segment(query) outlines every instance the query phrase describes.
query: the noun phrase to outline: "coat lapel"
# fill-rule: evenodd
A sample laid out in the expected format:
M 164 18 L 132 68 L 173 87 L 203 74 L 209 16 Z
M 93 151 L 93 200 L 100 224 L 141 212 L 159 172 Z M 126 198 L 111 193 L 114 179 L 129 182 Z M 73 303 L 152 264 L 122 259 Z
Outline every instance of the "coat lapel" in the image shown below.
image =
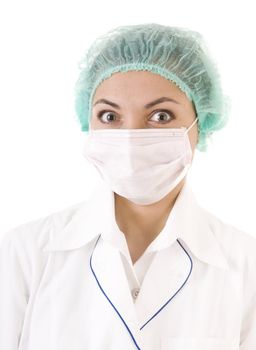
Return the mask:
M 157 252 L 145 276 L 138 296 L 134 305 L 134 303 L 123 265 L 121 260 L 120 253 L 105 241 L 99 238 L 91 255 L 91 271 L 103 297 L 123 323 L 135 332 L 144 328 L 148 322 L 151 322 L 161 312 L 165 312 L 164 308 L 168 306 L 169 302 L 175 302 L 174 297 L 180 292 L 182 288 L 187 288 L 186 284 L 192 271 L 192 263 L 185 249 L 176 241 L 168 248 Z
M 90 259 L 90 265 L 91 271 L 98 286 L 102 293 L 102 298 L 105 298 L 106 302 L 116 315 L 133 333 L 139 330 L 139 325 L 133 300 L 121 258 L 120 253 L 112 246 L 99 237 L 92 252 Z
M 139 324 L 141 330 L 149 322 L 153 321 L 155 317 L 157 317 L 160 312 L 166 312 L 165 307 L 168 307 L 169 302 L 175 302 L 175 296 L 183 290 L 180 289 L 189 287 L 186 283 L 191 273 L 192 269 L 191 260 L 176 240 L 169 248 L 158 251 L 153 260 L 145 276 L 138 296 L 135 305 Z

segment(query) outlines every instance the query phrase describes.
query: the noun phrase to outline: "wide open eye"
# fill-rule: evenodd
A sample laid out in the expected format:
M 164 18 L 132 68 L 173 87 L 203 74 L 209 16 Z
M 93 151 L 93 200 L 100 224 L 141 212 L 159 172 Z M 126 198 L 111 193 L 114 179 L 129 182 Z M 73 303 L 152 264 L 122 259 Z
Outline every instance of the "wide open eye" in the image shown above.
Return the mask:
M 113 116 L 115 116 L 115 113 L 111 111 L 108 111 L 104 110 L 102 111 L 97 114 L 97 118 L 103 123 L 112 123 L 110 122 L 115 121 Z
M 156 120 L 152 120 L 154 121 L 163 123 L 167 123 L 174 119 L 175 119 L 173 115 L 174 114 L 167 110 L 159 110 L 154 112 L 153 116 L 157 116 Z

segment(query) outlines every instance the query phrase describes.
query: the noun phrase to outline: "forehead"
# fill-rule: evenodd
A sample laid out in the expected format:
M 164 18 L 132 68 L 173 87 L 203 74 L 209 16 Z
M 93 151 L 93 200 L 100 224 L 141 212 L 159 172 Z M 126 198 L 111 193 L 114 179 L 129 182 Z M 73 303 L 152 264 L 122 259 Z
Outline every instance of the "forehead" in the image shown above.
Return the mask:
M 131 96 L 133 97 L 137 96 L 140 98 L 145 95 L 146 98 L 155 97 L 165 96 L 166 94 L 173 98 L 175 96 L 181 99 L 187 99 L 187 98 L 184 92 L 173 82 L 158 74 L 152 72 L 146 71 L 129 71 L 125 72 L 118 72 L 113 74 L 109 77 L 101 82 L 95 91 L 93 100 L 94 100 L 100 97 L 113 96 L 122 98 L 123 97 L 127 98 Z

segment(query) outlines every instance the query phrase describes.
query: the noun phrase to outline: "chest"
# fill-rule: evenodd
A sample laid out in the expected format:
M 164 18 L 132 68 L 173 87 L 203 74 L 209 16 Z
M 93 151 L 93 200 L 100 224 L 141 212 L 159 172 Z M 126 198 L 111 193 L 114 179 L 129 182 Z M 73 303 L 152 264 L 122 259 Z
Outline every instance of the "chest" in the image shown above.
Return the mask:
M 157 255 L 146 274 L 136 304 L 132 298 L 120 256 L 109 247 L 101 245 L 93 253 L 89 250 L 75 250 L 68 253 L 58 252 L 51 255 L 39 284 L 30 299 L 23 330 L 20 350 L 45 349 L 53 350 L 84 349 L 148 349 L 185 349 L 210 350 L 238 349 L 235 344 L 239 335 L 241 295 L 237 278 L 228 278 L 225 274 L 210 270 L 196 261 L 192 254 L 193 269 L 189 258 L 176 246 Z

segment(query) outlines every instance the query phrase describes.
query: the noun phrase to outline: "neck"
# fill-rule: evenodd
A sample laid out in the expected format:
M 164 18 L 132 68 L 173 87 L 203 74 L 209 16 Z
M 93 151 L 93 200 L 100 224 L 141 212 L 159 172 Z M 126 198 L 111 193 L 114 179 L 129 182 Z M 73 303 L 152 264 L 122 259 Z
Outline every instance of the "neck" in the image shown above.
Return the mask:
M 174 189 L 158 202 L 148 205 L 138 205 L 119 195 L 114 192 L 115 200 L 115 211 L 116 221 L 119 228 L 124 234 L 127 240 L 136 242 L 139 241 L 150 242 L 160 233 L 164 226 L 177 197 L 185 182 L 185 177 Z

